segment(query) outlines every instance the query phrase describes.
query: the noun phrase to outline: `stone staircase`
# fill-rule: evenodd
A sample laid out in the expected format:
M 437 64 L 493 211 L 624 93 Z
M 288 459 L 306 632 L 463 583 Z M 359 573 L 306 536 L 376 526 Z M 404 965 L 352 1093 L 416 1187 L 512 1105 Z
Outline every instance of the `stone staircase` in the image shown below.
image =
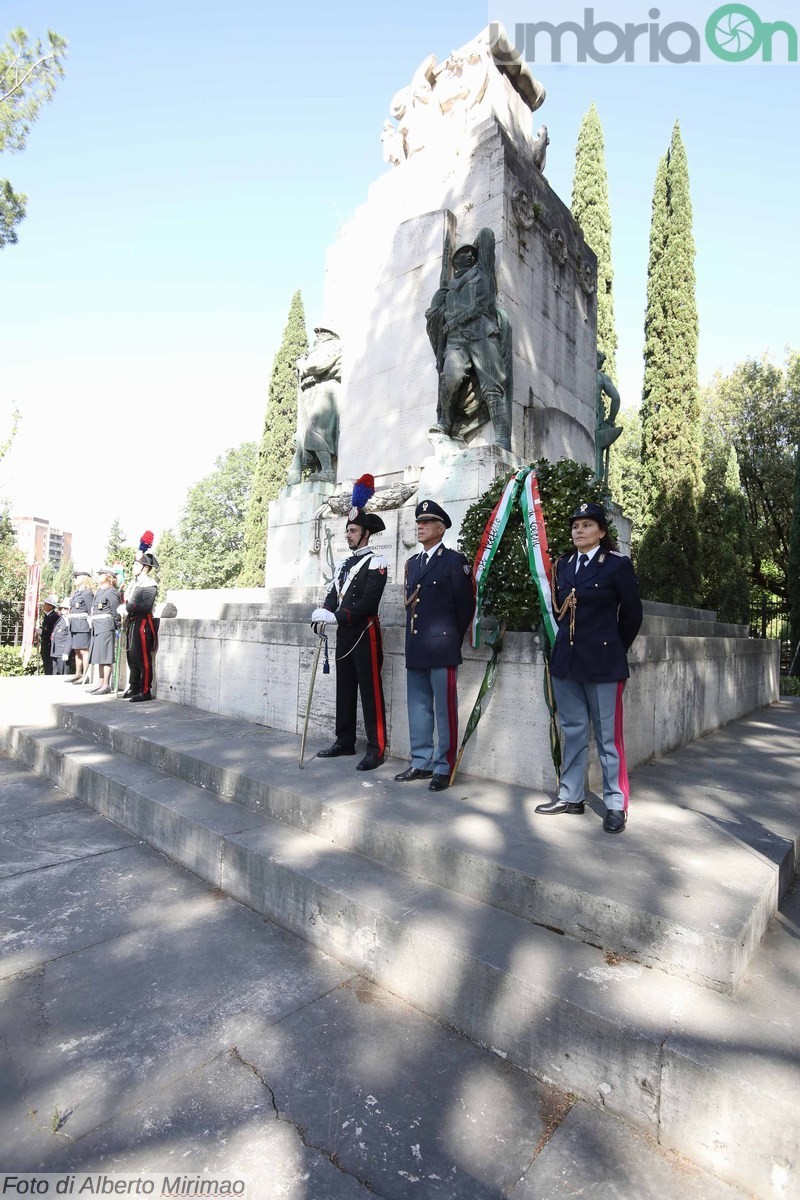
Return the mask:
M 800 1079 L 796 1026 L 797 978 L 776 981 L 762 939 L 797 868 L 799 823 L 791 771 L 777 772 L 755 818 L 752 791 L 771 766 L 757 751 L 759 718 L 731 727 L 643 771 L 634 781 L 634 814 L 623 838 L 603 836 L 599 803 L 583 819 L 533 817 L 537 796 L 511 785 L 464 777 L 448 792 L 432 797 L 424 784 L 394 784 L 400 761 L 363 776 L 354 771 L 354 759 L 314 760 L 298 771 L 299 738 L 242 721 L 163 702 L 139 707 L 78 694 L 58 680 L 12 680 L 0 689 L 5 750 L 219 889 L 301 936 L 378 983 L 534 1074 L 609 1110 L 721 1177 L 763 1196 L 792 1194 L 800 1179 L 795 1097 Z M 790 761 L 794 728 L 774 732 L 783 761 Z M 750 735 L 754 748 L 745 765 L 742 749 Z

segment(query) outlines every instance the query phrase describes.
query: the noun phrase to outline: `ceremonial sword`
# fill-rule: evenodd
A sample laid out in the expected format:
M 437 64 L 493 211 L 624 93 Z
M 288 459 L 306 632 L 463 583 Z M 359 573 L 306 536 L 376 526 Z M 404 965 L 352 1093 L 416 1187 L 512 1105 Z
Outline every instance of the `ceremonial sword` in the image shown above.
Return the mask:
M 312 664 L 301 744 L 299 768 L 304 769 L 304 755 L 314 687 L 320 653 L 325 640 L 324 623 L 318 623 L 311 627 L 317 635 L 318 641 Z M 317 624 L 322 624 L 323 632 L 318 632 Z

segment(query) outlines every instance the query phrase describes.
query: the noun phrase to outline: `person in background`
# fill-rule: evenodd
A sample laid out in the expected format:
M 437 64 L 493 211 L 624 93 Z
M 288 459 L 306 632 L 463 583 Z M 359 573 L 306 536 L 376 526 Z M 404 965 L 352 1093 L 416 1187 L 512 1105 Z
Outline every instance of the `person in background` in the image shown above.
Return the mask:
M 37 629 L 36 639 L 38 643 L 42 659 L 44 674 L 48 675 L 52 674 L 51 639 L 53 630 L 59 618 L 58 607 L 58 598 L 53 594 L 49 594 L 42 602 L 42 614 L 40 623 Z
M 70 601 L 70 630 L 72 638 L 72 648 L 75 658 L 75 676 L 69 680 L 74 684 L 82 684 L 89 662 L 90 629 L 88 620 L 94 598 L 90 585 L 90 576 L 88 572 L 78 569 L 74 574 L 74 591 Z
M 118 610 L 120 603 L 120 595 L 116 585 L 116 576 L 113 568 L 104 565 L 96 574 L 97 591 L 94 596 L 91 612 L 91 638 L 89 652 L 89 665 L 97 665 L 99 674 L 97 685 L 90 689 L 93 694 L 104 695 L 111 693 L 111 677 L 116 648 L 116 635 L 120 622 Z
M 70 598 L 65 598 L 60 601 L 58 612 L 56 613 L 57 619 L 52 631 L 50 644 L 51 666 L 51 675 L 64 675 L 68 673 L 68 666 L 71 648 L 71 638 L 69 618 L 70 606 Z
M 629 788 L 623 736 L 622 694 L 629 674 L 627 654 L 641 626 L 643 615 L 637 579 L 629 558 L 619 553 L 608 531 L 608 521 L 602 505 L 584 501 L 572 515 L 572 540 L 576 550 L 559 558 L 552 569 L 553 608 L 559 628 L 550 656 L 550 671 L 564 745 L 558 798 L 536 807 L 535 812 L 544 815 L 579 815 L 585 812 L 585 784 L 590 732 L 593 727 L 603 778 L 603 798 L 606 809 L 603 827 L 609 835 L 624 832 L 627 819 Z

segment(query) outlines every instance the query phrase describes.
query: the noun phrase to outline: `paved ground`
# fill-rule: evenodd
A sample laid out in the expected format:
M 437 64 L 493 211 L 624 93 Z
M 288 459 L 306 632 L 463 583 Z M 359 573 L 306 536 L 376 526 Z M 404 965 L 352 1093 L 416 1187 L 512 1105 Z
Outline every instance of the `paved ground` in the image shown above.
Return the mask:
M 121 1171 L 245 1180 L 248 1200 L 354 1200 L 358 1197 L 545 1200 L 579 1196 L 602 1200 L 730 1200 L 742 1194 L 629 1131 L 611 1117 L 537 1081 L 350 972 L 340 964 L 224 896 L 13 761 L 0 760 L 0 1172 Z M 794 895 L 782 919 L 797 928 L 800 905 Z

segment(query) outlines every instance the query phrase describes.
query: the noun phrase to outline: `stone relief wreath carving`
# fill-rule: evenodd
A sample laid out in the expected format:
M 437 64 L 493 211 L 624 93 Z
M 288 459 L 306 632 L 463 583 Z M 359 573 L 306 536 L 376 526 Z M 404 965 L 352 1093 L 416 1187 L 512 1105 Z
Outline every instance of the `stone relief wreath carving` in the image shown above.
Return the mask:
M 521 188 L 516 188 L 512 195 L 512 209 L 516 221 L 523 229 L 528 230 L 532 228 L 536 220 L 536 212 L 532 201 L 529 195 Z
M 551 230 L 549 237 L 549 247 L 551 255 L 556 262 L 562 266 L 565 264 L 568 254 L 566 242 L 563 234 L 560 229 L 555 228 Z
M 584 260 L 581 260 L 579 266 L 579 278 L 581 286 L 587 295 L 591 295 L 596 289 L 596 274 L 592 265 Z

